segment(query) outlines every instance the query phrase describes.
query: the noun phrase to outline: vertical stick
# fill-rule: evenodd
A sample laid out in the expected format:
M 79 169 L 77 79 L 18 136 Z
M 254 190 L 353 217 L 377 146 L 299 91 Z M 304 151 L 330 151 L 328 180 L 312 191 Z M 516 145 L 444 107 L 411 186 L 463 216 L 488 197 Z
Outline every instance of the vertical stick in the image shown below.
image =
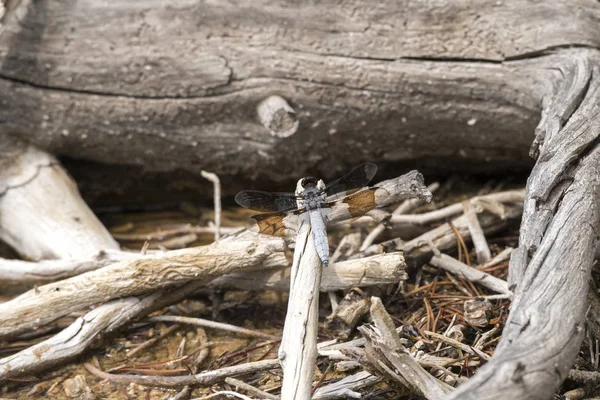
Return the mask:
M 220 180 L 218 176 L 214 173 L 209 172 L 202 170 L 201 173 L 202 177 L 213 182 L 214 188 L 214 216 L 215 228 L 214 239 L 216 243 L 220 237 L 221 215 L 221 189 Z
M 310 225 L 308 221 L 301 219 L 297 237 L 291 276 L 289 300 L 282 341 L 279 351 L 279 358 L 283 371 L 283 380 L 281 398 L 287 400 L 307 400 L 311 398 L 312 390 L 312 384 L 317 355 L 318 305 L 321 274 L 321 261 L 316 250 Z
M 467 200 L 462 203 L 464 212 L 467 219 L 468 228 L 476 251 L 478 264 L 483 264 L 491 259 L 491 253 L 483 231 L 479 222 L 477 214 L 475 210 L 471 205 L 470 200 Z

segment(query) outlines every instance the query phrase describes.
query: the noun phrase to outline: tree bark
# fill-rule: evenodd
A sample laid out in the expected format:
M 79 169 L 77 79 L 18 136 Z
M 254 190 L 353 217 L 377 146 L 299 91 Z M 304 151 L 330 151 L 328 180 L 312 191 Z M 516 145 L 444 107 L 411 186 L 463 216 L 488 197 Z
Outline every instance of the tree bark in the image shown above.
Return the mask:
M 229 194 L 253 178 L 280 185 L 310 172 L 330 179 L 356 162 L 356 158 L 437 171 L 441 168 L 487 172 L 528 170 L 532 165 L 527 153 L 556 64 L 562 61 L 550 53 L 563 47 L 600 45 L 600 4 L 583 0 L 536 2 L 529 0 L 479 2 L 476 11 L 467 1 L 447 0 L 429 3 L 342 1 L 335 4 L 284 1 L 220 3 L 125 1 L 102 3 L 85 0 L 58 2 L 25 0 L 4 18 L 5 29 L 0 38 L 0 89 L 4 94 L 0 115 L 4 133 L 19 136 L 57 155 L 131 168 L 120 175 L 121 184 L 151 180 L 149 173 L 187 171 L 168 188 L 200 191 L 193 179 L 203 169 L 218 172 Z M 118 180 L 107 185 L 96 164 L 78 165 L 76 172 L 90 197 L 114 195 L 123 190 Z M 273 95 L 285 100 L 274 108 L 265 120 L 260 110 Z M 173 175 L 157 175 L 158 182 L 169 183 Z
M 579 350 L 583 337 L 590 273 L 598 240 L 597 231 L 600 221 L 600 120 L 596 117 L 600 112 L 600 51 L 582 51 L 571 55 L 560 70 L 562 78 L 556 82 L 554 95 L 549 100 L 531 152 L 539 155 L 528 182 L 518 249 L 513 251 L 509 267 L 509 280 L 515 289 L 511 312 L 494 355 L 469 381 L 452 394 L 451 399 L 550 399 L 567 375 Z

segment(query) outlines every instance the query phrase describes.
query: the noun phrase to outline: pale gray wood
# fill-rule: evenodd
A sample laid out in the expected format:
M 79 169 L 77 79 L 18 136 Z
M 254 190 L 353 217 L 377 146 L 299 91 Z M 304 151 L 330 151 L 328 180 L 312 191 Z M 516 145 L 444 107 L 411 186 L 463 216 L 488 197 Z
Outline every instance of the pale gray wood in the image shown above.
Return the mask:
M 0 259 L 0 281 L 19 282 L 41 282 L 54 281 L 63 279 L 97 269 L 111 264 L 126 260 L 130 260 L 141 257 L 141 255 L 122 251 L 102 251 L 93 257 L 88 259 L 70 259 L 48 260 L 36 262 L 8 259 Z
M 53 155 L 8 136 L 0 136 L 0 239 L 8 244 L 23 257 L 33 260 L 64 258 L 82 258 L 89 257 L 103 250 L 119 250 L 118 244 L 82 199 L 76 184 Z
M 88 350 L 99 344 L 98 338 L 115 331 L 130 323 L 134 319 L 182 300 L 203 286 L 203 282 L 194 281 L 176 289 L 170 288 L 157 291 L 147 296 L 133 297 L 112 300 L 103 304 L 79 318 L 61 332 L 42 342 L 27 348 L 13 355 L 0 359 L 0 381 L 13 377 L 25 375 L 46 370 L 72 360 Z
M 397 380 L 398 384 L 404 386 L 412 393 L 430 400 L 442 400 L 447 394 L 452 392 L 453 388 L 441 381 L 436 379 L 419 364 L 410 354 L 408 350 L 402 343 L 397 333 L 392 319 L 378 297 L 371 297 L 370 313 L 375 327 L 362 326 L 358 329 L 366 339 L 367 360 L 358 360 L 362 363 L 369 362 L 374 370 L 379 371 L 379 375 L 390 380 Z
M 554 96 L 548 99 L 545 116 L 537 130 L 540 139 L 533 150 L 540 153 L 528 182 L 519 245 L 511 255 L 509 281 L 514 287 L 515 294 L 510 315 L 495 353 L 491 360 L 479 370 L 477 374 L 455 392 L 450 399 L 549 399 L 565 378 L 577 355 L 583 336 L 590 272 L 598 239 L 597 232 L 600 221 L 600 120 L 596 117 L 600 112 L 600 52 L 585 51 L 569 52 L 558 70 Z
M 287 309 L 281 341 L 278 351 L 278 356 L 283 372 L 283 378 L 281 390 L 282 399 L 307 400 L 311 399 L 314 372 L 317 358 L 317 339 L 319 316 L 319 291 L 321 276 L 322 263 L 316 247 L 311 225 L 308 219 L 303 218 L 298 229 L 290 279 L 290 290 Z
M 226 184 L 259 177 L 273 182 L 290 181 L 310 171 L 330 179 L 354 163 L 356 144 L 361 143 L 361 158 L 421 167 L 498 171 L 500 167 L 523 171 L 531 166 L 527 154 L 555 59 L 551 56 L 531 57 L 564 46 L 597 46 L 600 41 L 600 5 L 587 0 L 511 1 L 482 0 L 475 8 L 466 0 L 437 0 L 433 2 L 344 0 L 335 4 L 290 1 L 222 3 L 154 0 L 97 2 L 90 0 L 59 2 L 24 0 L 4 18 L 4 30 L 0 38 L 0 90 L 3 94 L 0 110 L 3 132 L 24 138 L 56 154 L 134 168 L 127 174 L 116 174 L 122 184 L 144 181 L 146 171 L 187 171 L 197 175 L 203 168 L 218 173 Z M 287 101 L 299 129 L 289 137 L 273 136 L 262 123 L 256 107 L 274 94 Z M 93 164 L 73 169 L 85 182 L 88 193 L 114 194 L 123 188 L 118 181 L 109 186 Z M 237 190 L 233 185 L 224 185 L 225 190 Z
M 238 239 L 224 240 L 212 245 L 166 252 L 162 254 L 152 254 L 133 260 L 127 260 L 54 283 L 44 285 L 36 288 L 0 305 L 0 337 L 7 338 L 35 329 L 68 314 L 86 307 L 118 297 L 135 296 L 171 286 L 181 285 L 193 280 L 208 282 L 221 275 L 247 269 L 282 266 L 287 265 L 283 239 L 272 237 L 265 237 L 258 241 L 248 237 L 243 237 Z
M 320 291 L 346 290 L 356 287 L 364 287 L 382 285 L 393 283 L 408 279 L 408 275 L 405 270 L 404 258 L 400 252 L 393 252 L 332 263 L 322 270 Z M 290 291 L 290 268 L 274 269 L 267 271 L 255 271 L 244 273 L 228 274 L 213 280 L 208 286 L 212 288 L 246 290 L 265 290 Z
M 480 284 L 498 293 L 504 294 L 512 296 L 508 288 L 507 282 L 490 274 L 469 266 L 450 256 L 438 252 L 431 259 L 429 263 L 434 266 L 445 270 L 459 276 L 460 277 Z

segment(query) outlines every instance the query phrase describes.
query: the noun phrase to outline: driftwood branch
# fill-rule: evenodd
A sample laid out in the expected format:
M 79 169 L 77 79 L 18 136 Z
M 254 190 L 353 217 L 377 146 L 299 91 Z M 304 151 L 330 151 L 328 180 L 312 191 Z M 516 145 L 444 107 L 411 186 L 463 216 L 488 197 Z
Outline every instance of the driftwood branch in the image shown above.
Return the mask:
M 435 400 L 444 398 L 447 393 L 451 392 L 452 388 L 432 376 L 409 354 L 407 349 L 402 344 L 395 329 L 392 319 L 383 306 L 379 298 L 373 297 L 371 301 L 371 315 L 376 329 L 364 327 L 359 329 L 367 341 L 368 359 L 373 369 L 388 379 L 397 380 L 399 384 L 408 388 L 411 392 L 429 399 Z
M 196 281 L 177 288 L 172 288 L 161 290 L 146 296 L 112 300 L 98 307 L 79 318 L 68 327 L 53 337 L 10 356 L 0 359 L 0 381 L 13 377 L 39 372 L 75 358 L 98 343 L 98 338 L 117 330 L 128 324 L 133 320 L 154 311 L 182 300 L 205 284 L 201 281 Z
M 327 267 L 322 269 L 322 274 L 320 291 L 346 290 L 355 287 L 365 287 L 398 282 L 407 279 L 408 275 L 405 271 L 404 256 L 399 252 L 395 252 L 331 263 Z M 291 268 L 275 269 L 265 271 L 258 271 L 230 274 L 220 277 L 212 281 L 208 286 L 215 288 L 249 290 L 255 291 L 268 289 L 282 291 L 288 291 L 290 287 L 290 280 Z
M 36 262 L 17 260 L 0 259 L 0 281 L 31 282 L 55 281 L 67 278 L 104 267 L 118 262 L 140 258 L 140 254 L 114 250 L 110 251 L 102 250 L 94 256 L 90 258 L 80 259 L 70 259 L 48 260 Z
M 101 378 L 114 383 L 127 384 L 135 383 L 140 385 L 161 387 L 168 388 L 180 388 L 186 385 L 199 385 L 208 386 L 223 381 L 228 377 L 254 373 L 270 369 L 274 369 L 279 367 L 279 362 L 275 359 L 259 361 L 223 368 L 217 370 L 201 372 L 193 375 L 167 377 L 159 376 L 127 375 L 123 375 L 107 373 L 100 370 L 94 366 L 88 363 L 84 365 L 88 371 Z
M 62 332 L 47 340 L 6 358 L 0 360 L 0 380 L 23 375 L 44 370 L 77 357 L 97 343 L 97 337 L 112 332 L 152 311 L 177 302 L 196 291 L 207 286 L 205 281 L 196 281 L 181 287 L 174 287 L 139 298 L 133 297 L 108 302 L 80 318 Z M 401 253 L 391 253 L 330 264 L 322 273 L 321 291 L 390 283 L 407 278 Z M 289 290 L 289 269 L 273 268 L 273 272 L 260 270 L 249 273 L 235 273 L 220 277 L 209 283 L 209 287 L 224 288 L 235 288 L 245 290 L 260 290 L 264 289 Z M 123 257 L 137 259 L 141 255 L 121 252 L 106 253 L 113 260 Z M 48 304 L 45 310 L 50 313 L 54 312 L 53 305 Z M 285 260 L 282 250 L 280 259 Z
M 478 264 L 483 264 L 491 259 L 491 254 L 490 250 L 478 219 L 477 214 L 470 201 L 464 201 L 463 204 L 464 212 L 467 219 L 469 231 L 475 248 Z
M 480 284 L 498 293 L 509 295 L 512 295 L 509 289 L 506 281 L 467 265 L 447 255 L 439 253 L 439 251 L 434 251 L 434 255 L 429 262 L 433 266 L 443 269 L 458 276 Z
M 492 359 L 472 378 L 452 395 L 450 399 L 501 399 L 508 398 L 549 399 L 567 375 L 581 344 L 590 272 L 597 240 L 597 228 L 600 222 L 600 120 L 589 117 L 600 113 L 599 51 L 587 50 L 579 52 L 565 52 L 560 61 L 559 72 L 548 96 L 547 106 L 536 132 L 536 140 L 532 148 L 532 154 L 537 155 L 537 161 L 528 182 L 518 249 L 513 250 L 509 268 L 509 283 L 515 287 L 511 312 L 499 344 Z
M 225 382 L 237 388 L 247 391 L 255 396 L 259 399 L 274 400 L 279 400 L 280 397 L 263 391 L 256 388 L 246 383 L 234 378 L 229 377 L 225 378 Z
M 290 294 L 281 344 L 279 348 L 278 355 L 283 371 L 282 398 L 303 400 L 311 398 L 313 378 L 317 355 L 317 339 L 319 308 L 319 289 L 321 277 L 321 261 L 316 249 L 310 223 L 303 220 L 298 231 L 290 280 Z
M 283 252 L 284 244 L 281 239 L 266 237 L 258 242 L 252 238 L 233 238 L 208 246 L 172 251 L 163 254 L 149 255 L 130 261 L 125 261 L 55 283 L 45 285 L 25 293 L 10 301 L 0 304 L 0 338 L 7 338 L 20 334 L 48 323 L 67 314 L 94 304 L 118 297 L 133 296 L 194 280 L 208 282 L 221 275 L 242 270 L 263 267 L 285 266 L 287 261 Z M 52 312 L 48 312 L 47 305 L 52 303 Z
M 313 400 L 326 400 L 342 398 L 344 399 L 351 398 L 355 398 L 359 399 L 363 397 L 357 390 L 367 387 L 369 387 L 381 382 L 381 378 L 372 375 L 368 372 L 363 371 L 346 377 L 337 382 L 318 388 L 314 393 Z
M 78 258 L 89 257 L 103 250 L 118 249 L 118 245 L 82 199 L 75 183 L 53 156 L 2 133 L 0 141 L 0 238 L 26 258 L 36 260 L 58 258 Z

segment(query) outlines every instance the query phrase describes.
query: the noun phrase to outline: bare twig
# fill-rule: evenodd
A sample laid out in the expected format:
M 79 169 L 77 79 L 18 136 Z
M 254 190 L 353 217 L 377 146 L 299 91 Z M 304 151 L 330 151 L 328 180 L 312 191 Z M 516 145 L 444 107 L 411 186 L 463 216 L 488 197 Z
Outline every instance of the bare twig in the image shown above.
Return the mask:
M 428 263 L 436 267 L 441 268 L 462 278 L 478 283 L 496 292 L 503 294 L 511 294 L 507 282 L 501 279 L 472 267 L 468 266 L 448 255 L 439 253 L 438 250 Z
M 202 170 L 201 173 L 202 177 L 209 180 L 213 183 L 214 189 L 214 207 L 215 229 L 215 242 L 219 240 L 220 236 L 221 218 L 221 189 L 220 180 L 218 176 L 214 173 L 209 172 Z
M 207 345 L 208 339 L 207 335 L 204 329 L 198 326 L 197 331 L 198 343 L 201 348 L 193 364 L 190 369 L 195 375 L 198 371 L 200 366 L 204 361 L 209 354 L 210 351 Z M 189 399 L 192 389 L 190 385 L 186 385 L 178 394 L 170 400 Z
M 172 333 L 178 330 L 181 327 L 178 325 L 173 325 L 167 329 L 159 335 L 148 340 L 142 343 L 134 348 L 128 352 L 128 357 L 132 357 L 139 352 L 148 348 L 160 340 L 168 336 Z
M 455 203 L 455 204 L 433 211 L 427 212 L 422 214 L 410 215 L 395 215 L 390 218 L 389 223 L 394 224 L 407 224 L 424 225 L 454 217 L 463 213 L 463 207 L 462 203 Z M 503 203 L 522 203 L 525 195 L 523 190 L 508 191 L 493 193 L 486 195 L 473 197 L 470 201 L 482 211 L 486 208 L 478 205 L 481 200 L 491 200 Z M 363 217 L 351 222 L 352 226 L 373 225 L 373 220 L 369 217 Z
M 351 256 L 353 254 L 358 250 L 360 246 L 361 236 L 362 236 L 360 232 L 354 232 L 346 235 L 341 239 L 334 253 L 330 258 L 330 265 L 336 262 L 342 258 L 346 258 Z M 334 290 L 330 290 L 332 291 L 328 291 L 328 296 L 330 300 L 332 310 L 334 313 L 339 304 L 339 300 Z M 323 286 L 324 282 L 323 277 L 322 279 L 321 286 Z
M 327 385 L 321 387 L 316 390 L 313 397 L 313 400 L 326 400 L 342 398 L 353 398 L 360 399 L 362 396 L 357 390 L 374 385 L 381 382 L 381 378 L 374 376 L 368 372 L 363 371 L 344 378 L 337 382 Z
M 473 348 L 458 341 L 437 333 L 424 330 L 424 333 L 430 337 L 446 343 L 465 352 L 481 358 L 487 361 L 491 357 L 486 354 Z
M 428 241 L 432 241 L 439 250 L 447 250 L 456 247 L 456 235 L 454 230 L 451 225 L 455 227 L 461 237 L 468 240 L 470 236 L 465 215 L 456 218 L 449 223 L 441 225 L 405 243 L 394 240 L 370 246 L 365 252 L 365 254 L 373 254 L 380 253 L 382 249 L 391 250 L 389 249 L 403 250 L 407 261 L 412 262 L 422 259 L 433 253 Z M 492 233 L 505 227 L 517 218 L 521 216 L 522 210 L 522 204 L 516 203 L 506 207 L 506 215 L 503 220 L 494 215 L 485 213 L 480 215 L 480 222 L 485 233 Z
M 156 322 L 174 322 L 180 324 L 187 324 L 207 328 L 223 330 L 253 337 L 258 337 L 270 340 L 276 340 L 280 337 L 261 332 L 243 328 L 229 324 L 212 321 L 199 318 L 195 318 L 178 316 L 162 315 L 164 316 L 156 316 L 148 318 L 148 320 Z
M 261 390 L 255 387 L 237 379 L 230 377 L 225 378 L 225 382 L 235 387 L 246 391 L 257 397 L 259 399 L 276 400 L 280 400 L 279 396 L 273 395 L 267 392 Z
M 227 377 L 249 374 L 270 369 L 274 369 L 279 367 L 279 361 L 276 359 L 270 359 L 233 366 L 211 371 L 207 371 L 192 375 L 170 377 L 166 376 L 124 375 L 106 373 L 89 363 L 84 364 L 85 368 L 96 376 L 114 383 L 127 384 L 134 383 L 146 386 L 162 387 L 167 388 L 176 388 L 188 385 L 201 385 L 205 386 L 214 384 L 222 381 Z
M 496 324 L 493 328 L 483 333 L 474 344 L 473 347 L 478 348 L 476 349 L 482 350 L 493 336 L 500 331 L 500 326 Z
M 507 247 L 507 248 L 503 250 L 490 260 L 484 264 L 482 265 L 477 266 L 478 269 L 486 269 L 486 268 L 495 266 L 509 260 L 513 250 L 513 248 L 509 247 Z
M 470 201 L 467 200 L 462 203 L 465 215 L 467 218 L 468 227 L 477 256 L 477 263 L 482 264 L 490 260 L 491 256 L 491 253 L 484 233 L 479 222 L 476 212 Z
M 189 400 L 208 400 L 217 397 L 227 396 L 225 397 L 231 396 L 239 398 L 243 400 L 253 400 L 249 397 L 236 392 L 230 391 L 219 391 L 209 395 L 201 397 L 194 398 Z

